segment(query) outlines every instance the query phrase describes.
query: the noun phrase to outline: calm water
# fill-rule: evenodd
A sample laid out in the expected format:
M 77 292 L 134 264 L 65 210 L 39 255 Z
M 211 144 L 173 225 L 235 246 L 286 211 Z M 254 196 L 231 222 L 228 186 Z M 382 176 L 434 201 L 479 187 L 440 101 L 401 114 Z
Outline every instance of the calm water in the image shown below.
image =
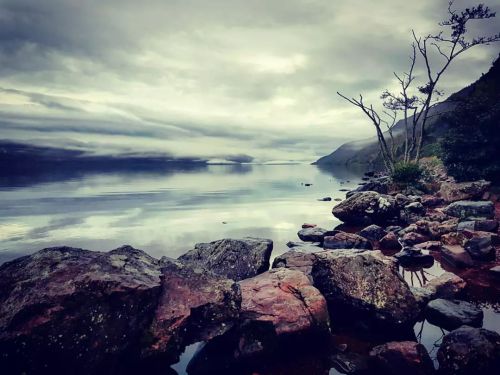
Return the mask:
M 302 223 L 314 223 L 326 228 L 332 228 L 341 223 L 330 214 L 334 202 L 317 201 L 321 197 L 344 198 L 346 194 L 339 189 L 353 189 L 360 181 L 360 175 L 345 170 L 325 171 L 309 165 L 263 165 L 213 166 L 149 173 L 88 174 L 84 173 L 45 173 L 35 176 L 0 177 L 0 263 L 51 246 L 65 245 L 96 250 L 110 250 L 126 243 L 144 250 L 156 257 L 164 256 L 176 257 L 193 247 L 195 243 L 211 241 L 227 237 L 253 236 L 271 238 L 274 242 L 273 257 L 287 250 L 286 241 L 298 240 L 296 234 Z M 434 358 L 444 331 L 423 321 L 415 326 L 415 333 Z M 485 314 L 484 328 L 500 331 L 497 297 L 478 301 L 483 306 Z M 180 374 L 184 374 L 186 366 L 199 344 L 187 348 L 179 363 L 173 367 Z M 432 268 L 424 270 L 428 280 L 444 272 L 437 261 Z M 310 368 L 315 368 L 318 362 L 313 356 Z M 405 277 L 410 283 L 412 274 L 405 272 Z M 339 374 L 337 370 L 331 369 L 329 374 Z M 417 287 L 419 278 L 413 279 Z
M 296 233 L 303 222 L 311 222 L 330 228 L 340 223 L 331 215 L 332 202 L 321 202 L 316 199 L 326 196 L 343 198 L 345 194 L 338 189 L 356 187 L 360 177 L 346 171 L 331 174 L 309 165 L 254 165 L 228 166 L 214 165 L 204 168 L 168 173 L 88 174 L 39 178 L 32 184 L 27 177 L 0 181 L 0 262 L 50 246 L 65 245 L 96 250 L 110 250 L 126 243 L 144 250 L 154 256 L 178 256 L 198 242 L 211 241 L 226 237 L 256 236 L 274 239 L 276 252 L 284 251 L 288 240 L 298 240 Z

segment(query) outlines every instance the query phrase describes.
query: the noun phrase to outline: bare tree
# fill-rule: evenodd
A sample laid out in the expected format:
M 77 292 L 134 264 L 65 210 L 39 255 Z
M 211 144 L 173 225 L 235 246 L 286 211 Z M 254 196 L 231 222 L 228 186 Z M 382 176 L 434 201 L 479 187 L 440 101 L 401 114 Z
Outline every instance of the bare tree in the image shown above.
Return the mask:
M 370 119 L 376 130 L 380 151 L 386 168 L 391 172 L 394 168 L 394 164 L 399 158 L 406 163 L 411 161 L 418 162 L 421 156 L 422 149 L 425 139 L 426 126 L 430 117 L 430 109 L 443 93 L 437 87 L 439 81 L 452 62 L 462 53 L 477 45 L 487 45 L 493 42 L 500 41 L 500 33 L 490 36 L 483 36 L 472 38 L 467 38 L 467 27 L 469 22 L 475 20 L 483 20 L 495 17 L 495 13 L 482 4 L 460 11 L 453 10 L 454 1 L 450 1 L 448 5 L 449 18 L 438 25 L 447 29 L 435 34 L 429 34 L 424 37 L 420 37 L 412 30 L 413 39 L 409 70 L 401 74 L 394 73 L 400 88 L 399 92 L 395 93 L 385 90 L 382 94 L 383 106 L 391 112 L 383 111 L 388 120 L 382 119 L 372 105 L 365 105 L 361 94 L 359 100 L 347 97 L 339 92 L 336 93 L 352 104 L 360 108 Z M 393 129 L 398 112 L 402 112 L 404 123 L 404 144 L 402 156 L 396 155 L 396 142 L 394 138 Z M 425 84 L 415 88 L 415 77 L 414 73 L 417 62 L 417 54 L 421 59 L 426 73 Z M 390 138 L 391 146 L 389 149 L 384 132 L 380 125 L 385 123 L 388 127 L 387 132 Z M 434 55 L 441 59 L 436 61 Z

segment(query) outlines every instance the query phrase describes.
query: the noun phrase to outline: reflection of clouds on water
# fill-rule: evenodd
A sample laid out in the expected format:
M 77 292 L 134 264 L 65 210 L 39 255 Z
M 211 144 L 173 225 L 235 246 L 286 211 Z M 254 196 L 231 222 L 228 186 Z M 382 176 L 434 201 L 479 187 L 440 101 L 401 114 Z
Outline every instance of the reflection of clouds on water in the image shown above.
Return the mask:
M 318 202 L 317 199 L 326 195 L 343 198 L 340 182 L 329 173 L 308 165 L 249 165 L 244 168 L 225 165 L 212 165 L 198 171 L 178 171 L 174 173 L 136 173 L 90 174 L 53 181 L 48 177 L 46 183 L 26 184 L 21 187 L 6 186 L 0 187 L 0 225 L 16 223 L 18 231 L 10 230 L 12 234 L 20 234 L 14 238 L 10 236 L 3 241 L 0 262 L 19 252 L 29 253 L 48 246 L 65 245 L 101 250 L 108 250 L 126 243 L 145 250 L 156 256 L 177 256 L 189 249 L 197 242 L 207 242 L 226 237 L 260 236 L 272 238 L 275 243 L 275 254 L 286 251 L 286 242 L 296 239 L 296 233 L 302 223 L 311 222 L 331 229 L 337 224 L 331 213 L 332 202 Z M 358 181 L 351 174 L 347 174 L 352 182 L 341 186 L 354 187 Z M 307 188 L 303 183 L 312 183 Z M 18 228 L 25 228 L 24 233 Z
M 0 224 L 0 240 L 4 241 L 9 240 L 16 240 L 20 239 L 29 231 L 29 227 L 26 226 L 22 224 L 12 223 L 7 223 L 3 224 Z

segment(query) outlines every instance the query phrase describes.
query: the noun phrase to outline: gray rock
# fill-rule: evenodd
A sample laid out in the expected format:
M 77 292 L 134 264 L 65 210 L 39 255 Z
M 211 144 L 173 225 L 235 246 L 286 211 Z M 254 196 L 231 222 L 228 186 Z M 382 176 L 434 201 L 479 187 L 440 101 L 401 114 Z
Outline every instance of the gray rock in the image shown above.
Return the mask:
M 304 228 L 300 230 L 297 234 L 299 238 L 303 241 L 310 242 L 318 242 L 322 243 L 324 239 L 325 236 L 333 232 L 326 229 L 317 227 L 312 227 L 314 228 Z
M 463 326 L 445 335 L 437 354 L 437 358 L 440 372 L 445 375 L 490 375 L 497 374 L 500 367 L 500 334 L 485 329 Z
M 462 219 L 466 219 L 472 217 L 479 217 L 487 219 L 493 219 L 494 215 L 494 204 L 490 201 L 458 201 L 452 203 L 443 209 L 443 212 L 448 215 Z
M 360 325 L 374 329 L 386 327 L 408 327 L 414 324 L 419 312 L 417 303 L 407 284 L 398 273 L 396 265 L 390 257 L 386 257 L 377 251 L 361 252 L 334 250 L 314 254 L 314 258 L 311 274 L 315 285 L 325 297 L 335 318 L 353 324 L 354 322 Z
M 273 242 L 268 239 L 252 238 L 249 237 L 241 239 L 224 239 L 207 243 L 202 243 L 196 244 L 194 249 L 179 257 L 178 260 L 186 264 L 209 270 L 214 273 L 237 281 L 254 276 L 268 270 L 270 263 L 270 258 L 273 247 Z
M 425 312 L 425 317 L 430 323 L 449 330 L 455 329 L 463 325 L 478 327 L 482 326 L 483 316 L 482 310 L 469 302 L 458 300 L 436 299 L 428 302 Z
M 353 190 L 346 193 L 346 197 L 348 198 L 355 194 L 360 192 L 373 191 L 383 194 L 387 194 L 388 192 L 388 186 L 389 180 L 386 178 L 381 178 L 379 179 L 375 179 L 368 182 L 364 184 Z
M 496 253 L 495 249 L 492 244 L 492 238 L 490 234 L 482 235 L 475 237 L 469 239 L 465 241 L 464 248 L 470 255 L 474 259 L 485 260 L 487 261 L 495 259 Z
M 372 250 L 372 244 L 365 238 L 361 236 L 355 234 L 343 232 L 338 232 L 332 236 L 328 236 L 324 237 L 324 241 L 323 246 L 326 249 L 363 249 Z
M 466 282 L 460 277 L 450 272 L 446 272 L 441 275 L 429 281 L 422 287 L 430 293 L 431 299 L 442 298 L 447 299 L 451 299 L 461 294 L 464 290 L 466 286 Z
M 409 247 L 410 248 L 405 248 L 394 256 L 398 262 L 401 266 L 407 268 L 411 268 L 415 267 L 420 268 L 420 267 L 427 268 L 431 267 L 434 263 L 434 256 L 427 254 L 423 254 L 421 250 Z
M 368 226 L 358 232 L 358 236 L 359 235 L 371 241 L 380 241 L 387 233 L 383 228 L 377 225 L 373 224 L 373 225 Z
M 489 188 L 491 184 L 490 182 L 483 180 L 478 181 L 457 183 L 453 182 L 442 182 L 439 193 L 442 198 L 449 202 L 461 201 L 465 200 L 476 199 L 480 199 L 483 195 Z
M 357 193 L 335 206 L 332 211 L 333 215 L 345 223 L 354 224 L 384 223 L 399 216 L 399 212 L 395 200 L 392 196 L 382 194 L 372 191 Z

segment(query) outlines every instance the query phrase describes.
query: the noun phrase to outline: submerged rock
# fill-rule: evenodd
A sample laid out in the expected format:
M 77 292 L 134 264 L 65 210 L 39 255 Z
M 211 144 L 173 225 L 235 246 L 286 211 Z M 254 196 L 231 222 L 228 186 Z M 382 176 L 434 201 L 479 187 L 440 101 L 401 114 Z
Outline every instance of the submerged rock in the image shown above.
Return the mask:
M 447 375 L 490 375 L 497 374 L 500 367 L 500 335 L 495 332 L 484 329 L 463 326 L 445 335 L 437 354 L 440 373 Z
M 326 249 L 363 249 L 372 250 L 372 244 L 368 240 L 361 236 L 355 234 L 344 232 L 338 232 L 332 236 L 328 236 L 324 237 L 324 241 L 323 246 Z
M 370 352 L 370 359 L 375 370 L 379 373 L 389 375 L 429 375 L 435 373 L 434 367 L 431 359 L 427 351 L 423 345 L 413 341 L 403 341 L 401 342 L 391 342 L 374 347 Z
M 458 300 L 435 299 L 428 303 L 425 312 L 425 317 L 430 323 L 449 330 L 455 329 L 463 325 L 478 327 L 482 326 L 483 314 L 482 310 L 469 302 Z
M 441 197 L 445 200 L 449 202 L 461 201 L 473 199 L 481 199 L 483 195 L 489 188 L 491 184 L 490 182 L 483 180 L 478 181 L 457 183 L 453 182 L 442 182 L 439 193 Z
M 209 270 L 214 273 L 237 281 L 257 275 L 269 269 L 270 258 L 273 247 L 273 242 L 268 239 L 254 238 L 249 237 L 241 239 L 224 239 L 207 243 L 200 243 L 196 244 L 194 249 L 179 257 L 178 260 L 195 268 L 201 268 Z
M 242 298 L 241 320 L 271 322 L 273 326 L 277 336 L 329 331 L 329 317 L 325 299 L 311 283 L 304 273 L 284 268 L 276 268 L 254 277 L 240 282 Z
M 397 218 L 399 214 L 399 211 L 393 196 L 385 195 L 372 191 L 363 192 L 354 194 L 333 208 L 332 212 L 335 217 L 346 223 L 355 224 L 384 223 L 391 219 Z
M 448 215 L 462 219 L 465 219 L 473 217 L 476 218 L 493 219 L 494 215 L 494 204 L 490 201 L 458 201 L 453 203 L 452 203 L 443 209 L 443 212 Z
M 127 245 L 106 253 L 67 247 L 49 248 L 4 264 L 0 266 L 0 367 L 11 369 L 11 373 L 35 373 L 41 370 L 56 373 L 70 370 L 76 374 L 83 374 L 108 371 L 119 363 L 126 363 L 128 354 L 138 354 L 142 335 L 153 317 L 160 291 L 160 262 L 141 251 Z

